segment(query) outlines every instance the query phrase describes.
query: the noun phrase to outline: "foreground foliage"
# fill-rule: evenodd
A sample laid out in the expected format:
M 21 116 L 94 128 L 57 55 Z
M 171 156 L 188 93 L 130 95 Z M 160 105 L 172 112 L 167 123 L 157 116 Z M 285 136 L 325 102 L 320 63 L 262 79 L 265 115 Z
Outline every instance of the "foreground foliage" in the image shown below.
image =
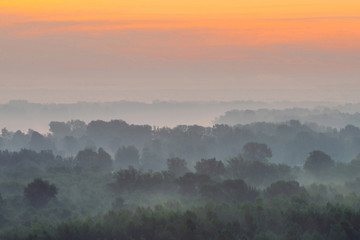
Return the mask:
M 26 239 L 68 240 L 75 239 L 79 240 L 116 239 L 134 240 L 149 239 L 163 240 L 176 239 L 222 239 L 253 239 L 257 240 L 264 239 L 321 240 L 360 239 L 360 212 L 340 205 L 328 204 L 322 207 L 311 204 L 305 201 L 301 201 L 297 198 L 277 198 L 265 200 L 259 199 L 253 202 L 244 202 L 240 204 L 223 204 L 217 205 L 209 203 L 201 207 L 193 207 L 188 210 L 182 210 L 172 207 L 159 205 L 152 208 L 138 208 L 134 210 L 127 210 L 111 211 L 99 218 L 89 218 L 85 220 L 72 219 L 57 225 L 40 225 L 29 230 L 18 229 L 3 231 L 0 236 L 3 240 Z
M 191 169 L 185 159 L 175 157 L 167 160 L 167 170 L 156 171 L 131 167 L 117 169 L 111 156 L 101 148 L 81 150 L 74 159 L 55 156 L 49 151 L 35 152 L 27 149 L 16 152 L 0 151 L 0 239 L 57 239 L 95 239 L 99 240 L 128 239 L 228 239 L 259 240 L 274 239 L 285 240 L 360 239 L 360 156 L 348 163 L 335 162 L 324 153 L 317 151 L 310 152 L 303 167 L 272 163 L 264 157 L 259 160 L 250 159 L 250 154 L 238 155 L 225 161 L 209 158 L 199 159 Z M 255 150 L 253 156 L 259 156 L 258 150 L 266 149 L 264 145 L 251 143 Z

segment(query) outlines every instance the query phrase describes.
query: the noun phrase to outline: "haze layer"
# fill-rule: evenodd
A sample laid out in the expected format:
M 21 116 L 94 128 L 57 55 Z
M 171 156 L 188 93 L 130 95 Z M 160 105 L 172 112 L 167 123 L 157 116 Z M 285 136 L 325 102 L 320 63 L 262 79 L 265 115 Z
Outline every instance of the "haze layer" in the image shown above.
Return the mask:
M 130 1 L 114 0 L 47 0 L 0 0 L 0 102 L 21 98 L 39 102 L 108 101 L 125 99 L 130 100 L 150 101 L 154 99 L 169 100 L 225 100 L 244 99 L 267 100 L 319 100 L 358 101 L 360 54 L 360 2 L 353 0 L 336 1 L 284 0 L 223 1 L 207 0 L 192 1 L 188 0 L 134 0 Z

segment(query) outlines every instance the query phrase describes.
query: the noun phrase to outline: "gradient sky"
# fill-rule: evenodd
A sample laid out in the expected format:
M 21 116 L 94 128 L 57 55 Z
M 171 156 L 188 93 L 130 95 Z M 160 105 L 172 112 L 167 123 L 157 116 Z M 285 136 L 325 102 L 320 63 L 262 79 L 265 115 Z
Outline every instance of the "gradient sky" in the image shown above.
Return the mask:
M 156 99 L 165 100 L 294 100 L 360 101 L 360 2 L 356 0 L 300 0 L 254 0 L 250 1 L 220 0 L 127 0 L 0 0 L 0 102 L 6 102 L 12 99 L 25 99 L 37 102 L 56 102 L 128 100 L 151 101 Z

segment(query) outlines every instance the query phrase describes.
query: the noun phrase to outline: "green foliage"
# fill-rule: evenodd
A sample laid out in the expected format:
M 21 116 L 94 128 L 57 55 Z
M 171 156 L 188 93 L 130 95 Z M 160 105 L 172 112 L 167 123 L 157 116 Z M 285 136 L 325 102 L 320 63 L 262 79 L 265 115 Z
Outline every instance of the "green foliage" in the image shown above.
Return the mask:
M 260 233 L 256 235 L 255 236 L 253 240 L 275 240 L 279 239 L 274 233 L 270 232 L 263 232 L 261 233 Z
M 123 192 L 121 191 L 133 192 L 137 190 L 146 192 L 151 191 L 157 191 L 170 189 L 173 183 L 173 179 L 171 175 L 167 172 L 153 172 L 149 171 L 147 172 L 143 172 L 132 167 L 127 168 L 129 169 L 122 169 L 114 174 L 115 183 L 109 184 L 112 190 Z
M 207 184 L 211 183 L 211 180 L 209 176 L 202 174 L 186 173 L 185 175 L 177 179 L 176 179 L 175 183 L 180 187 L 180 192 L 184 194 L 190 195 L 194 195 L 198 194 L 199 191 L 201 186 Z
M 170 174 L 176 178 L 183 176 L 185 173 L 189 172 L 189 168 L 188 170 L 187 165 L 186 160 L 179 158 L 171 158 L 167 159 L 167 165 L 169 174 Z
M 335 163 L 331 158 L 330 156 L 325 153 L 321 151 L 313 151 L 309 153 L 309 156 L 306 161 L 304 165 L 304 169 L 312 173 L 313 174 L 322 174 L 324 173 L 333 167 L 334 167 Z
M 110 171 L 112 168 L 112 160 L 110 155 L 101 148 L 99 148 L 98 152 L 95 151 L 91 149 L 86 149 L 82 151 L 79 152 L 76 157 L 75 160 L 77 164 L 81 169 L 88 170 L 95 172 L 102 171 Z
M 221 183 L 202 185 L 200 188 L 200 194 L 205 197 L 212 200 L 217 201 L 226 201 L 230 202 L 235 201 L 239 201 L 239 202 L 247 200 L 254 201 L 259 194 L 256 190 L 249 186 L 241 179 L 234 180 L 226 180 Z
M 116 153 L 115 156 L 115 161 L 116 165 L 120 168 L 127 168 L 130 166 L 136 167 L 139 166 L 140 162 L 140 155 L 138 149 L 134 146 L 124 146 L 120 148 L 119 148 Z
M 49 151 L 38 153 L 26 150 L 16 153 L 0 152 L 0 162 L 3 167 L 0 177 L 0 190 L 2 198 L 0 202 L 0 239 L 164 239 L 300 239 L 360 239 L 360 216 L 359 179 L 351 179 L 343 185 L 340 183 L 335 185 L 315 184 L 304 187 L 291 179 L 312 176 L 301 169 L 292 168 L 286 165 L 266 162 L 244 160 L 241 156 L 228 160 L 226 166 L 218 167 L 223 163 L 215 159 L 202 161 L 208 175 L 190 172 L 180 174 L 186 167 L 185 160 L 178 158 L 169 161 L 169 170 L 160 172 L 144 171 L 132 167 L 111 173 L 100 165 L 96 168 L 92 168 L 92 161 L 103 163 L 101 159 L 112 159 L 103 149 L 96 151 L 81 152 L 76 159 L 56 157 Z M 27 173 L 13 172 L 17 166 L 29 163 L 40 171 Z M 333 167 L 345 169 L 341 174 L 347 173 L 356 161 Z M 60 190 L 53 195 L 48 194 L 52 186 Z M 37 192 L 33 195 L 34 200 L 26 196 L 27 192 Z M 84 160 L 82 170 L 77 172 L 80 162 Z M 40 179 L 49 179 L 54 185 Z M 221 175 L 217 169 L 222 169 Z M 33 187 L 39 185 L 44 187 Z
M 216 176 L 221 175 L 225 173 L 225 167 L 222 161 L 218 161 L 214 158 L 210 158 L 212 159 L 201 159 L 201 161 L 197 162 L 195 167 L 197 175 L 198 174 L 205 174 L 209 176 Z
M 42 207 L 46 205 L 52 198 L 54 198 L 57 193 L 57 189 L 55 185 L 51 184 L 48 183 L 48 182 L 41 179 L 34 179 L 34 181 L 28 184 L 24 189 L 24 196 L 25 198 L 32 206 L 37 207 Z
M 252 185 L 259 186 L 263 185 L 267 185 L 275 181 L 282 180 L 289 180 L 292 178 L 291 173 L 291 169 L 289 166 L 282 164 L 276 164 L 265 162 L 256 161 L 252 161 L 244 160 L 241 156 L 239 157 L 230 159 L 227 163 L 228 163 L 226 169 L 229 177 L 235 178 L 239 178 L 243 179 Z
M 266 189 L 265 193 L 267 197 L 275 197 L 281 195 L 290 196 L 294 195 L 298 195 L 306 192 L 304 188 L 300 187 L 299 183 L 295 181 L 287 181 L 289 182 L 283 181 L 278 181 L 274 183 L 273 183 Z
M 161 205 L 152 208 L 144 207 L 139 207 L 133 210 L 123 209 L 116 211 L 110 211 L 99 218 L 75 219 L 69 220 L 59 224 L 53 225 L 44 224 L 35 226 L 28 230 L 13 229 L 0 232 L 0 238 L 9 240 L 18 239 L 85 239 L 89 240 L 104 239 L 132 239 L 136 240 L 147 239 L 161 240 L 170 239 L 191 239 L 198 240 L 209 239 L 218 240 L 246 239 L 269 240 L 297 239 L 301 240 L 344 239 L 359 239 L 360 235 L 360 214 L 345 207 L 330 205 L 326 207 L 318 207 L 314 205 L 294 205 L 287 199 L 280 208 L 275 202 L 269 201 L 245 202 L 241 204 L 223 205 L 209 205 L 194 207 L 190 210 L 181 211 L 169 209 Z
M 243 150 L 243 155 L 246 160 L 255 161 L 259 161 L 261 162 L 266 161 L 270 158 L 272 157 L 272 152 L 271 150 L 266 144 L 262 143 L 251 142 L 244 145 Z

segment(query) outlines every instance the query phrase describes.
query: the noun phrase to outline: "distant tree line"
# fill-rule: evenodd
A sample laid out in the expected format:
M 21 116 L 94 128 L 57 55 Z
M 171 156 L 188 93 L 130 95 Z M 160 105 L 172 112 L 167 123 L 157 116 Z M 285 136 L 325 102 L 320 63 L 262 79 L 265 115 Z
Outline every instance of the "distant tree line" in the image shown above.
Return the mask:
M 3 129 L 0 138 L 0 150 L 19 151 L 23 149 L 30 149 L 38 152 L 51 150 L 55 154 L 64 157 L 75 157 L 78 152 L 86 148 L 95 149 L 102 148 L 112 156 L 118 155 L 116 158 L 127 158 L 130 162 L 123 161 L 118 167 L 127 167 L 130 163 L 135 166 L 143 163 L 142 168 L 161 170 L 164 166 L 167 158 L 176 157 L 186 159 L 193 167 L 198 159 L 206 158 L 226 159 L 242 152 L 243 157 L 247 157 L 247 150 L 243 151 L 245 145 L 250 142 L 266 144 L 271 152 L 262 151 L 260 155 L 251 155 L 256 159 L 267 158 L 276 163 L 284 163 L 291 166 L 302 165 L 309 152 L 317 150 L 327 153 L 331 158 L 341 162 L 348 162 L 359 154 L 360 142 L 360 128 L 352 125 L 348 125 L 340 130 L 311 124 L 303 124 L 296 120 L 279 123 L 269 123 L 262 122 L 232 126 L 221 124 L 217 124 L 212 127 L 204 127 L 196 125 L 182 125 L 172 128 L 164 127 L 160 128 L 147 125 L 133 125 L 121 120 L 103 121 L 94 121 L 87 123 L 77 120 L 66 122 L 50 122 L 50 134 L 43 135 L 31 129 L 26 133 L 19 131 L 13 132 Z

